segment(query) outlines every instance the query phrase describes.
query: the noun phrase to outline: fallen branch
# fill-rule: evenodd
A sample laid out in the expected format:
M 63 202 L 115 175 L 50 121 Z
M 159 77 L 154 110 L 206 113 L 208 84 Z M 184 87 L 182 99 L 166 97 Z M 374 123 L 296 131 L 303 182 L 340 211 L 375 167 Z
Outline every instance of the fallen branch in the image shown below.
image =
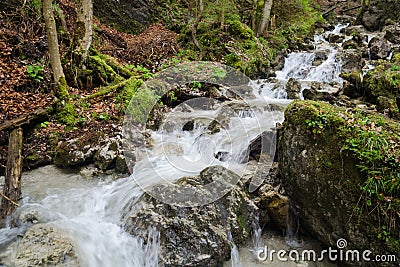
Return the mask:
M 140 78 L 140 76 L 133 76 L 128 79 L 122 81 L 116 84 L 107 86 L 102 88 L 96 92 L 84 98 L 85 100 L 87 99 L 91 99 L 106 95 L 124 86 L 130 81 Z
M 23 116 L 18 118 L 6 121 L 4 123 L 0 124 L 0 131 L 13 129 L 19 127 L 20 127 L 31 124 L 36 123 L 40 120 L 43 120 L 47 118 L 50 113 L 50 109 L 40 108 Z
M 324 17 L 328 15 L 330 13 L 335 10 L 337 6 L 335 4 L 334 6 L 330 8 L 326 11 L 322 13 L 323 18 Z
M 360 4 L 359 6 L 348 8 L 344 10 L 341 10 L 340 13 L 345 13 L 345 12 L 360 8 L 362 7 Z

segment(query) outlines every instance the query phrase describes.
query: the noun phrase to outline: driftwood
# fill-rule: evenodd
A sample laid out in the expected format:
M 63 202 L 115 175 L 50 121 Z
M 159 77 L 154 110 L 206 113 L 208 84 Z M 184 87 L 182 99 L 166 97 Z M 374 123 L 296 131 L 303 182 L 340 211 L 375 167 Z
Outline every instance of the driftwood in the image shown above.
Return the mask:
M 23 132 L 21 128 L 17 128 L 12 131 L 10 135 L 8 149 L 7 163 L 5 175 L 5 181 L 3 191 L 1 195 L 0 218 L 3 219 L 10 215 L 18 204 L 19 199 L 21 194 L 21 186 L 22 164 L 22 156 L 21 154 L 23 142 Z
M 18 118 L 7 121 L 3 122 L 5 123 L 0 124 L 0 131 L 6 130 L 10 130 L 30 124 L 35 123 L 39 122 L 38 121 L 46 119 L 50 113 L 48 109 L 40 108 L 23 116 Z

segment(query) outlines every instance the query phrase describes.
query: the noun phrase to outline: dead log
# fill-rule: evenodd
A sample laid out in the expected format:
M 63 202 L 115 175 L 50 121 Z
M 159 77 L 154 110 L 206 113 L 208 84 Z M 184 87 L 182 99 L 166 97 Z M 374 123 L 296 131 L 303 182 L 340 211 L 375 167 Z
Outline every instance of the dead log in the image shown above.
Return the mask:
M 6 121 L 4 123 L 0 124 L 0 131 L 13 129 L 29 124 L 35 123 L 41 121 L 42 121 L 47 118 L 50 112 L 50 110 L 48 109 L 40 108 L 23 116 L 18 118 Z
M 22 157 L 23 133 L 22 128 L 16 128 L 11 132 L 9 140 L 7 162 L 3 192 L 1 195 L 0 216 L 0 219 L 4 219 L 13 212 L 18 202 L 21 195 L 21 186 L 22 164 Z

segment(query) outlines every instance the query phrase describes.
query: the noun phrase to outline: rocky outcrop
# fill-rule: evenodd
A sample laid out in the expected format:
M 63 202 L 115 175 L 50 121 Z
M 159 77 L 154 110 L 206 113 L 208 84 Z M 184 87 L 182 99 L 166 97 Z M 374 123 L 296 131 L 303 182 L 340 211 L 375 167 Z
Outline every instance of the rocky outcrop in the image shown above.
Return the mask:
M 382 128 L 375 128 L 375 123 L 370 117 L 366 117 L 345 111 L 320 102 L 304 101 L 306 102 L 295 101 L 286 109 L 283 128 L 279 135 L 279 163 L 281 176 L 289 197 L 299 213 L 300 221 L 305 232 L 310 233 L 326 245 L 336 247 L 336 242 L 340 237 L 348 240 L 346 249 L 371 250 L 373 254 L 379 253 L 386 254 L 391 253 L 400 256 L 394 244 L 399 241 L 392 242 L 389 240 L 399 240 L 397 233 L 388 239 L 382 238 L 381 225 L 379 212 L 373 212 L 373 207 L 378 204 L 365 203 L 365 194 L 360 188 L 365 185 L 368 174 L 360 165 L 367 164 L 362 160 L 366 141 L 361 136 L 376 136 L 376 142 L 387 135 L 381 134 Z M 383 169 L 387 162 L 377 160 L 374 164 L 381 164 Z M 392 197 L 392 204 L 399 205 L 398 198 Z M 369 120 L 371 122 L 360 128 L 359 123 Z M 399 216 L 392 216 L 392 220 L 399 221 Z M 395 136 L 393 132 L 388 132 L 388 136 Z M 373 198 L 372 203 L 380 202 Z M 391 170 L 396 172 L 396 166 Z M 380 205 L 386 205 L 384 200 Z M 384 266 L 375 264 L 370 266 Z
M 374 31 L 381 30 L 386 24 L 394 21 L 398 21 L 400 17 L 400 4 L 398 1 L 388 0 L 378 0 L 372 2 L 368 4 L 368 8 L 366 8 L 362 15 L 362 24 L 370 31 Z
M 372 59 L 386 59 L 389 55 L 392 50 L 392 46 L 391 43 L 384 39 L 377 37 L 373 37 L 369 43 L 370 53 Z
M 168 205 L 146 193 L 142 196 L 135 206 L 140 208 L 134 208 L 126 219 L 125 229 L 132 234 L 141 236 L 146 241 L 150 227 L 156 227 L 160 232 L 160 259 L 166 266 L 218 266 L 225 260 L 230 258 L 231 247 L 229 237 L 229 231 L 232 235 L 235 244 L 242 244 L 250 235 L 252 219 L 256 208 L 249 199 L 241 186 L 237 185 L 227 194 L 213 203 L 197 207 L 181 207 Z M 220 166 L 213 166 L 202 171 L 199 176 L 179 179 L 176 183 L 192 188 L 198 188 L 220 179 L 239 179 L 236 174 Z M 154 190 L 163 189 L 163 184 L 159 188 Z
M 95 135 L 91 134 L 86 135 L 59 143 L 55 150 L 54 159 L 54 164 L 59 167 L 65 168 L 70 167 L 77 167 L 93 163 L 101 171 L 112 169 L 118 167 L 116 171 L 120 173 L 127 173 L 128 169 L 124 163 L 124 157 L 122 154 L 122 141 L 120 136 L 111 137 L 100 135 Z
M 391 42 L 395 44 L 400 44 L 400 24 L 398 23 L 395 24 L 386 26 L 383 30 L 385 33 L 384 38 Z
M 63 231 L 49 224 L 38 224 L 29 228 L 17 246 L 15 265 L 22 267 L 45 266 L 76 267 L 80 266 L 75 245 L 73 243 Z

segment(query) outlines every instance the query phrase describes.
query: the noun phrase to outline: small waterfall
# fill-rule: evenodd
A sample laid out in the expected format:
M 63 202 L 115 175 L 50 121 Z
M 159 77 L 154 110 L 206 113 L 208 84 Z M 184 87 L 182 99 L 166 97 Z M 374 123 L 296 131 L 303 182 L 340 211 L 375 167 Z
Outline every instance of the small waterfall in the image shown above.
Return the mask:
M 241 260 L 240 260 L 238 248 L 234 242 L 232 236 L 231 232 L 229 230 L 228 235 L 228 240 L 230 241 L 231 249 L 231 266 L 234 267 L 242 267 Z
M 301 241 L 298 237 L 300 225 L 298 213 L 295 207 L 291 204 L 290 204 L 288 212 L 286 221 L 287 223 L 286 236 L 285 238 L 286 242 L 289 246 L 297 248 L 297 247 L 301 247 L 303 244 L 302 239 Z

